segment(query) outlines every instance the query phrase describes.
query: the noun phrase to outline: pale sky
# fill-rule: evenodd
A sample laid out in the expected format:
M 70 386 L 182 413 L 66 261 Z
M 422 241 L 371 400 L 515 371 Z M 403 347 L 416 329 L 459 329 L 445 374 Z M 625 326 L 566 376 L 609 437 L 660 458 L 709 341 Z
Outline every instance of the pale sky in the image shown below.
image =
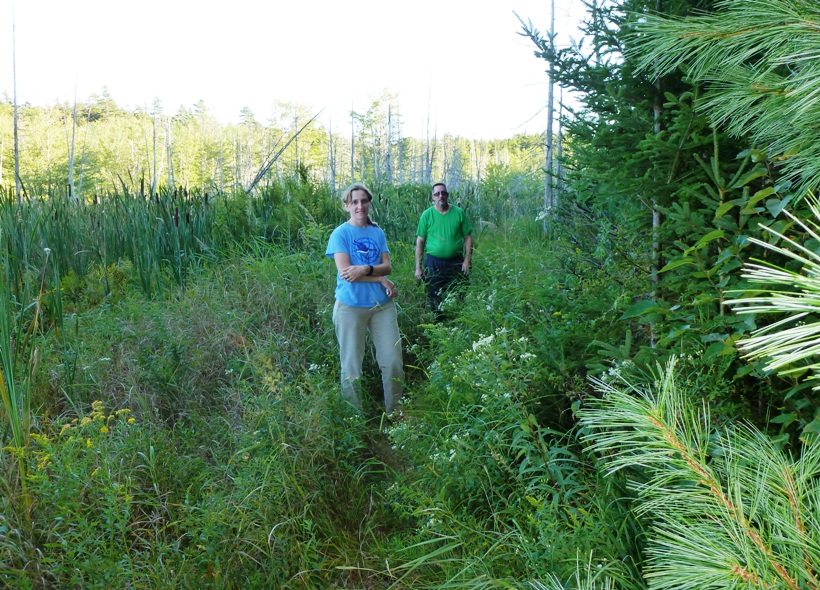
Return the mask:
M 40 106 L 62 101 L 84 100 L 106 86 L 115 102 L 126 108 L 151 105 L 158 97 L 169 115 L 202 99 L 211 112 L 223 122 L 237 121 L 240 110 L 249 105 L 258 121 L 267 122 L 276 100 L 302 104 L 341 131 L 349 127 L 349 110 L 363 112 L 384 89 L 398 96 L 405 136 L 424 137 L 427 113 L 439 136 L 446 132 L 473 138 L 507 138 L 518 132 L 538 133 L 544 129 L 547 94 L 546 62 L 533 56 L 534 44 L 518 34 L 522 30 L 515 13 L 544 33 L 549 29 L 550 0 L 222 0 L 0 0 L 0 91 L 12 96 L 12 20 L 15 24 L 17 101 Z M 559 45 L 578 37 L 576 26 L 584 14 L 582 0 L 555 0 Z

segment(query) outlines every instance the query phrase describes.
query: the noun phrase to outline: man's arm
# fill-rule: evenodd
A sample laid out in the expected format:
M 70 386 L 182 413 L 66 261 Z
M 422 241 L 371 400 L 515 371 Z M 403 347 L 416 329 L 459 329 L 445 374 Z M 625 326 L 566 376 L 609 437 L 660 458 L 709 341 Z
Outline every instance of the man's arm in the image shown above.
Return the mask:
M 471 259 L 473 247 L 473 239 L 472 234 L 468 234 L 464 239 L 464 261 L 462 265 L 462 271 L 465 275 L 469 274 L 471 263 Z
M 425 250 L 426 239 L 418 235 L 416 242 L 415 255 L 415 276 L 418 281 L 423 278 L 422 258 Z

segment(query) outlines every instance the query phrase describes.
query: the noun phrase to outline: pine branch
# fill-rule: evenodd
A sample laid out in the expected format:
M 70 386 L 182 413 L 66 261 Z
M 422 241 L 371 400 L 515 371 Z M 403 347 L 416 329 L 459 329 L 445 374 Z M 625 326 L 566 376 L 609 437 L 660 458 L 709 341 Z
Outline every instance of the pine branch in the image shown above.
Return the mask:
M 587 430 L 592 451 L 605 457 L 609 472 L 627 468 L 636 472 L 635 484 L 640 498 L 639 513 L 654 520 L 652 544 L 649 549 L 651 567 L 646 573 L 654 588 L 726 588 L 738 583 L 793 589 L 817 587 L 815 565 L 819 563 L 817 499 L 820 494 L 820 446 L 808 446 L 800 460 L 794 463 L 764 435 L 749 427 L 736 427 L 721 433 L 711 431 L 708 409 L 693 405 L 676 384 L 674 359 L 661 373 L 652 388 L 641 388 L 625 383 L 593 382 L 603 397 L 581 411 L 581 422 Z
M 772 160 L 780 162 L 785 175 L 795 181 L 800 191 L 820 186 L 820 148 L 816 141 L 816 131 L 820 124 L 820 112 L 816 107 L 820 92 L 820 3 L 808 0 L 724 0 L 717 4 L 717 12 L 695 17 L 673 18 L 645 15 L 630 38 L 628 56 L 636 58 L 638 69 L 661 77 L 681 67 L 693 83 L 704 84 L 709 90 L 696 108 L 706 113 L 710 121 L 737 136 L 750 135 L 754 143 L 767 149 Z

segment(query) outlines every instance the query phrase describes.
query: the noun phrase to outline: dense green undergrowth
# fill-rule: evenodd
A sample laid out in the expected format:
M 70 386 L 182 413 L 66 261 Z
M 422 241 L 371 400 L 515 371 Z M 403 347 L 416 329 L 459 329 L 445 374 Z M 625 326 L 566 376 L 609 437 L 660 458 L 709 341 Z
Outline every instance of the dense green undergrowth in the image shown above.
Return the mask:
M 392 213 L 383 205 L 375 210 L 390 239 L 408 373 L 404 420 L 393 424 L 378 411 L 379 381 L 373 358 L 367 357 L 365 385 L 371 396 L 364 415 L 352 415 L 339 404 L 337 351 L 331 323 L 333 266 L 323 255 L 328 232 L 342 219 L 335 203 L 303 186 L 277 204 L 293 222 L 285 233 L 260 234 L 268 214 L 245 217 L 234 228 L 236 244 L 193 255 L 181 275 L 167 256 L 144 280 L 136 262 L 127 255 L 80 270 L 45 261 L 22 272 L 7 295 L 10 314 L 23 328 L 39 321 L 29 341 L 24 328 L 11 341 L 33 346 L 32 363 L 21 356 L 3 366 L 31 376 L 19 385 L 31 409 L 30 439 L 6 447 L 0 458 L 3 488 L 0 527 L 0 580 L 20 588 L 551 588 L 613 584 L 620 588 L 642 588 L 658 559 L 658 518 L 643 506 L 648 471 L 609 465 L 617 445 L 589 452 L 595 424 L 577 420 L 611 383 L 649 391 L 659 379 L 655 361 L 678 357 L 679 401 L 688 407 L 716 404 L 715 424 L 734 424 L 744 391 L 729 369 L 737 354 L 700 362 L 705 347 L 649 349 L 647 315 L 630 312 L 650 281 L 611 251 L 614 235 L 597 241 L 558 235 L 546 241 L 539 220 L 483 203 L 500 216 L 493 224 L 477 223 L 475 265 L 467 288 L 446 302 L 448 320 L 437 325 L 426 308 L 424 288 L 413 277 L 413 217 L 425 204 L 423 186 L 391 193 Z M 300 192 L 309 193 L 315 216 L 298 200 Z M 401 208 L 400 196 L 423 199 Z M 14 305 L 29 296 L 37 305 Z

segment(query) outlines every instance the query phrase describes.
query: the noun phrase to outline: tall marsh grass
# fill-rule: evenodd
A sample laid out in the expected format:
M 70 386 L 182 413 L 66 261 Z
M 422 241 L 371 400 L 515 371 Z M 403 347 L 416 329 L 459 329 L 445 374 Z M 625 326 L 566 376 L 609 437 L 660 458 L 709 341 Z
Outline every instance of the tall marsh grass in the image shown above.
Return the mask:
M 5 496 L 0 504 L 0 581 L 13 587 L 268 588 L 352 588 L 527 587 L 520 580 L 574 571 L 575 546 L 598 548 L 597 518 L 618 532 L 603 538 L 601 554 L 612 560 L 635 549 L 623 539 L 631 523 L 628 510 L 612 510 L 619 489 L 598 484 L 594 469 L 580 461 L 566 439 L 551 432 L 548 415 L 566 410 L 574 380 L 537 356 L 561 317 L 541 300 L 560 294 L 560 277 L 545 273 L 543 245 L 534 238 L 523 244 L 486 226 L 478 241 L 473 278 L 463 298 L 454 301 L 454 326 L 432 326 L 423 286 L 413 278 L 415 226 L 420 212 L 430 205 L 430 186 L 375 188 L 374 216 L 387 233 L 400 293 L 399 324 L 406 343 L 408 405 L 405 422 L 392 426 L 372 416 L 351 416 L 338 401 L 338 356 L 331 319 L 335 270 L 323 253 L 330 230 L 346 218 L 337 195 L 307 185 L 283 183 L 250 196 L 217 197 L 175 193 L 145 197 L 123 193 L 92 203 L 26 201 L 21 224 L 11 228 L 17 204 L 0 207 L 2 232 L 14 230 L 7 267 L 11 316 L 29 318 L 13 341 L 22 343 L 36 309 L 42 315 L 30 339 L 44 357 L 26 384 L 30 439 L 21 455 L 28 469 L 29 509 L 4 475 Z M 20 306 L 17 293 L 35 293 L 34 285 L 44 285 L 40 306 Z M 592 322 L 582 312 L 561 301 L 563 313 Z M 498 229 L 512 227 L 514 219 L 496 219 Z M 378 374 L 372 357 L 366 357 L 366 372 Z M 566 546 L 548 549 L 549 538 L 559 538 Z M 482 210 L 507 211 L 485 200 Z M 47 246 L 52 257 L 44 274 Z

